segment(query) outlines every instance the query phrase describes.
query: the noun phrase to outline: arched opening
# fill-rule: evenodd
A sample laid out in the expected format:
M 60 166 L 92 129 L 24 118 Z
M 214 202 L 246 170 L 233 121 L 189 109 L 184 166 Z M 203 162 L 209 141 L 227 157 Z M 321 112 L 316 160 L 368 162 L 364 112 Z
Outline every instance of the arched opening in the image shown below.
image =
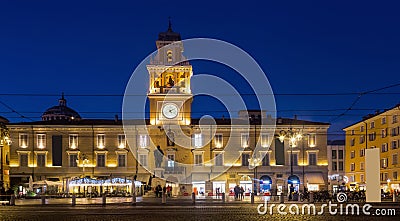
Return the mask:
M 271 177 L 267 175 L 262 175 L 264 176 L 261 176 L 259 181 L 260 183 L 260 192 L 263 193 L 270 192 L 271 190 L 272 181 Z

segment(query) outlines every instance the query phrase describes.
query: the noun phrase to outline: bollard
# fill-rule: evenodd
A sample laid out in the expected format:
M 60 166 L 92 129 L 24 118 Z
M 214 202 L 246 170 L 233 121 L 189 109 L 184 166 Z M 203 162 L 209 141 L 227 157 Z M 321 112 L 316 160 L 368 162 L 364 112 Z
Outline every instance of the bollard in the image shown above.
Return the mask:
M 254 193 L 251 193 L 251 204 L 254 204 Z
M 102 198 L 102 205 L 105 206 L 106 204 L 106 195 L 107 194 L 103 193 Z
M 15 196 L 16 195 L 12 194 L 10 200 L 10 206 L 14 206 L 15 204 Z
M 222 193 L 222 202 L 225 203 L 225 193 Z
M 164 191 L 162 194 L 162 204 L 165 204 L 166 202 L 166 194 Z
M 46 204 L 46 199 L 44 195 L 42 195 L 41 198 L 41 204 L 44 205 Z
M 195 204 L 195 194 L 196 193 L 192 192 L 192 204 Z
M 280 199 L 280 203 L 284 203 L 284 196 L 281 192 Z
M 314 196 L 313 198 L 314 194 L 313 192 L 309 192 L 309 201 L 310 203 L 314 203 Z
M 72 206 L 75 206 L 76 204 L 76 196 L 74 193 L 72 196 Z

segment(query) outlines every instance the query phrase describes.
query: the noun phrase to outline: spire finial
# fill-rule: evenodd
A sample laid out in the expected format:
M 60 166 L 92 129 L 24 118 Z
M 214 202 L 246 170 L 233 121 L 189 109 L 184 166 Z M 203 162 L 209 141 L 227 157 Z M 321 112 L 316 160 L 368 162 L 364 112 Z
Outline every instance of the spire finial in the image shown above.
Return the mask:
M 66 101 L 64 97 L 64 92 L 62 92 L 62 96 L 60 100 L 59 98 L 59 106 L 66 106 Z
M 172 27 L 171 20 L 171 16 L 169 16 L 168 19 L 169 24 L 168 28 L 169 29 L 167 30 L 172 32 Z

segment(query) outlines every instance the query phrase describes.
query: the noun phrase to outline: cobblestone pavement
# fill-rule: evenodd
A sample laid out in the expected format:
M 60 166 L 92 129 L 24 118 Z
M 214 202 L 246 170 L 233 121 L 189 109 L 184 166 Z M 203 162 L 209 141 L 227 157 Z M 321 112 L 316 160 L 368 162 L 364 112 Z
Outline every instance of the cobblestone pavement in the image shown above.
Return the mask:
M 54 220 L 58 221 L 69 220 L 94 220 L 98 221 L 105 220 L 146 220 L 144 221 L 158 220 L 167 221 L 210 220 L 216 221 L 221 220 L 315 220 L 350 220 L 354 221 L 361 220 L 396 220 L 398 216 L 390 216 L 340 215 L 333 216 L 326 210 L 325 215 L 282 215 L 275 213 L 272 215 L 259 215 L 257 212 L 257 204 L 253 205 L 249 204 L 239 205 L 213 205 L 209 206 L 201 205 L 192 206 L 164 205 L 140 206 L 142 205 L 133 206 L 122 204 L 114 204 L 105 206 L 93 205 L 77 206 L 73 207 L 64 205 L 54 205 L 10 206 L 0 206 L 0 220 Z M 392 205 L 390 206 L 379 206 L 379 208 L 396 208 L 396 214 L 400 214 L 400 210 L 398 205 Z M 317 205 L 317 211 L 321 208 Z M 371 210 L 373 214 L 376 210 Z

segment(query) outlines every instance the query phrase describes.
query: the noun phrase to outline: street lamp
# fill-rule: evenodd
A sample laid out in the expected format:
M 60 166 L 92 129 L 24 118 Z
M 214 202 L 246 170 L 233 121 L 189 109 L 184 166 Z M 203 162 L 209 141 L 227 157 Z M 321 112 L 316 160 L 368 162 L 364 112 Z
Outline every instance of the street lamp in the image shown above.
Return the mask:
M 291 128 L 288 130 L 281 130 L 279 134 L 278 133 L 278 138 L 282 144 L 286 138 L 287 139 L 289 140 L 289 145 L 291 153 L 290 156 L 290 165 L 291 171 L 290 175 L 293 175 L 293 147 L 296 147 L 299 141 L 302 140 L 303 136 L 303 135 L 300 130 L 294 130 Z
M 262 159 L 263 158 L 255 157 L 252 158 L 248 160 L 249 162 L 249 169 L 251 165 L 252 168 L 254 168 L 253 171 L 253 177 L 254 175 L 253 182 L 253 193 L 255 196 L 256 192 L 257 185 L 256 181 L 257 177 L 257 166 L 259 166 Z

